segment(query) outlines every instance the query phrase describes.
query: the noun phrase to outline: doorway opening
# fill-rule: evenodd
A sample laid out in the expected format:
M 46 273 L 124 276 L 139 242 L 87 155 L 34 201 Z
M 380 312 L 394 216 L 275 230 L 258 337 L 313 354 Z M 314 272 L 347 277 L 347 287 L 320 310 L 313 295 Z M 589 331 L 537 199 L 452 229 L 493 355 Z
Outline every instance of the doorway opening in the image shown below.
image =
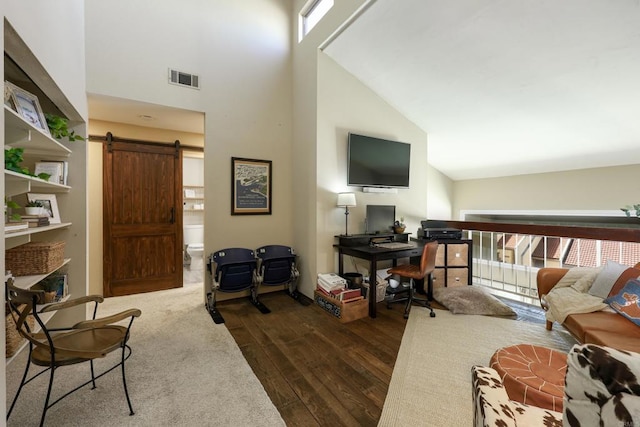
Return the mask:
M 204 280 L 204 267 L 205 263 L 204 244 L 204 215 L 205 211 L 204 188 L 204 153 L 200 151 L 190 151 L 186 148 L 183 152 L 183 252 L 183 286 L 202 285 Z

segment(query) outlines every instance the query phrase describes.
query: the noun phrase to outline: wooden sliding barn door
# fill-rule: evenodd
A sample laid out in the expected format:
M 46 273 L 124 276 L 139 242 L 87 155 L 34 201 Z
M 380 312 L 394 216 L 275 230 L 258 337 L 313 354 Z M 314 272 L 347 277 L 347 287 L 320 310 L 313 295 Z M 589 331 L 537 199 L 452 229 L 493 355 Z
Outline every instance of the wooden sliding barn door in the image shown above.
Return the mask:
M 104 296 L 117 296 L 182 287 L 182 157 L 178 140 L 173 146 L 116 139 L 109 133 L 103 148 L 104 240 Z

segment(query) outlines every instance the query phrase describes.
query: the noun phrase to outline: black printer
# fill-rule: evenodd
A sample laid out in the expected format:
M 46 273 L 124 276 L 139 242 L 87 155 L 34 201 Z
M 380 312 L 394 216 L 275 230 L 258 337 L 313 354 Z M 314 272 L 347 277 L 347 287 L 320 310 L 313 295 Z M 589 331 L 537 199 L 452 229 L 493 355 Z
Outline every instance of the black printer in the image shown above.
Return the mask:
M 418 237 L 423 239 L 432 240 L 460 240 L 462 237 L 462 231 L 459 229 L 448 227 L 447 226 L 446 222 L 434 220 L 423 220 L 421 223 L 421 227 L 418 231 Z

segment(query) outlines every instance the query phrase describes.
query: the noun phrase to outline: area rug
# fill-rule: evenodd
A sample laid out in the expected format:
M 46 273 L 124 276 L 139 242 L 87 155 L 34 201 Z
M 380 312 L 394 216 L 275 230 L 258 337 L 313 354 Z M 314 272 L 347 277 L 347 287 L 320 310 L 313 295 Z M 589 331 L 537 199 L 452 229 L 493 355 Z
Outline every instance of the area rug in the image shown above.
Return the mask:
M 506 316 L 515 318 L 517 315 L 515 311 L 481 287 L 477 286 L 464 286 L 462 287 L 455 287 L 437 288 L 433 290 L 433 298 L 439 303 L 455 314 L 487 315 L 492 316 Z
M 493 353 L 499 348 L 522 343 L 536 344 L 567 352 L 576 341 L 562 329 L 547 331 L 544 325 L 507 319 L 477 315 L 459 316 L 445 310 L 436 310 L 437 316 L 430 319 L 428 309 L 416 306 L 412 308 L 404 333 L 381 416 L 378 426 L 469 426 L 473 424 L 473 413 L 471 393 L 471 367 L 476 364 L 487 366 Z
M 204 307 L 202 286 L 192 286 L 179 289 L 106 299 L 98 313 L 104 315 L 132 307 L 141 308 L 142 316 L 133 323 L 130 344 L 134 352 L 126 363 L 127 381 L 135 415 L 129 416 L 119 369 L 113 371 L 98 380 L 97 389 L 84 388 L 61 401 L 48 412 L 45 425 L 50 426 L 245 426 L 285 426 L 284 421 L 249 366 L 231 335 L 224 325 L 215 325 Z M 45 396 L 48 377 L 47 373 L 26 386 L 8 422 L 9 426 L 38 425 Z M 89 377 L 89 364 L 57 369 L 53 397 L 58 396 Z M 26 351 L 6 367 L 8 408 L 17 388 L 26 358 Z M 100 360 L 99 366 L 104 366 L 106 360 Z

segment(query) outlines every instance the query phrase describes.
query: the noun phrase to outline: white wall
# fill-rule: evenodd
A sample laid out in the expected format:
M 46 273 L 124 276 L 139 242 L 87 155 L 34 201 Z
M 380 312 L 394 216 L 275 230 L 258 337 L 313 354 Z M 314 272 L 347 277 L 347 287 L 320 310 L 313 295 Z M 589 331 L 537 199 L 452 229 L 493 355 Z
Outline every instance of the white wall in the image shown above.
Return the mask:
M 345 227 L 344 208 L 336 208 L 336 193 L 343 191 L 352 191 L 356 193 L 357 206 L 350 209 L 349 222 L 349 233 L 365 233 L 366 204 L 396 205 L 396 218 L 403 216 L 409 232 L 415 236 L 421 220 L 427 217 L 427 184 L 428 180 L 427 135 L 325 54 L 318 53 L 318 82 L 317 167 L 317 252 L 318 272 L 328 272 L 337 270 L 334 236 L 343 233 Z M 349 132 L 353 132 L 407 143 L 411 143 L 410 189 L 398 189 L 396 193 L 363 193 L 361 187 L 347 187 L 347 141 Z
M 430 165 L 428 168 L 427 189 L 427 215 L 425 219 L 452 219 L 453 197 L 453 181 L 448 177 Z
M 291 1 L 287 0 L 259 0 L 225 1 L 194 0 L 172 1 L 114 0 L 107 2 L 87 2 L 87 83 L 89 92 L 205 112 L 205 174 L 207 208 L 205 214 L 205 253 L 231 246 L 255 248 L 267 244 L 293 244 L 292 148 L 292 88 L 290 14 Z M 231 215 L 231 157 L 240 157 L 271 160 L 273 164 L 272 215 Z M 167 71 L 169 67 L 200 75 L 201 91 L 167 84 Z
M 53 2 L 46 0 L 3 0 L 6 18 L 47 71 L 52 79 L 65 95 L 78 112 L 87 121 L 87 103 L 85 89 L 85 65 L 84 0 L 61 0 Z
M 299 12 L 308 0 L 294 0 L 291 16 L 293 31 L 293 154 L 295 161 L 293 165 L 293 192 L 295 196 L 295 213 L 293 225 L 294 235 L 294 247 L 302 255 L 300 289 L 306 295 L 311 297 L 315 286 L 317 272 L 326 270 L 327 259 L 322 260 L 320 267 L 317 249 L 327 239 L 318 235 L 317 226 L 327 208 L 325 198 L 319 196 L 317 180 L 318 167 L 316 157 L 320 145 L 317 132 L 318 112 L 318 47 L 363 4 L 365 0 L 342 0 L 334 2 L 334 6 L 299 44 L 297 40 Z M 330 150 L 336 149 L 329 145 Z
M 183 157 L 183 186 L 204 186 L 204 161 L 202 157 L 190 157 L 185 153 Z
M 453 185 L 454 200 L 453 207 L 453 219 L 459 219 L 460 210 L 616 210 L 623 206 L 640 202 L 640 165 L 599 168 L 540 174 L 523 175 L 499 178 L 457 181 Z

